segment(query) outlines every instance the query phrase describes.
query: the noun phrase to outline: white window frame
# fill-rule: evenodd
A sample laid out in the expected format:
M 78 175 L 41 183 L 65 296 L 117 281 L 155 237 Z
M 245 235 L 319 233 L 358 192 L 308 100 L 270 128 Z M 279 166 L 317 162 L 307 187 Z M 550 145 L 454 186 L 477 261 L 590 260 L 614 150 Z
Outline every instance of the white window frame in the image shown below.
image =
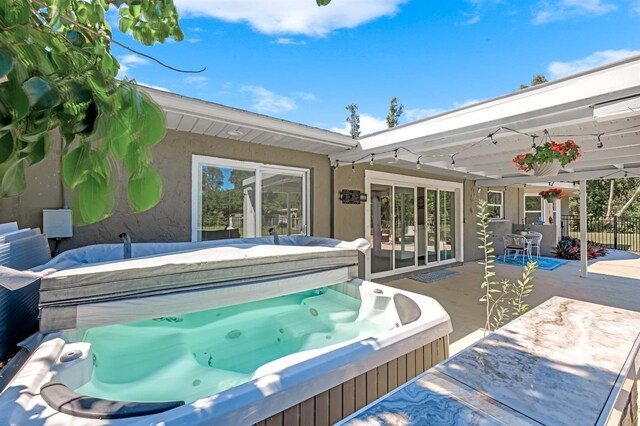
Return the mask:
M 541 217 L 544 223 L 546 223 L 545 214 L 545 202 L 539 194 L 535 193 L 525 193 L 523 199 L 523 220 L 525 225 L 530 225 L 526 223 L 526 219 L 527 213 L 539 213 L 539 217 Z M 540 210 L 526 210 L 527 205 L 526 200 L 527 197 L 536 197 L 540 199 Z
M 504 211 L 504 205 L 505 193 L 502 191 L 493 190 L 489 190 L 487 194 L 487 205 L 489 207 L 500 207 L 500 213 L 499 217 L 491 217 L 490 220 L 501 220 L 505 218 Z M 500 194 L 500 200 L 501 200 L 500 204 L 493 204 L 489 203 L 489 196 L 488 196 L 491 192 L 492 193 Z
M 203 166 L 209 166 L 223 168 L 235 168 L 254 171 L 256 180 L 255 195 L 256 214 L 255 231 L 255 236 L 261 236 L 262 224 L 262 175 L 264 172 L 275 173 L 279 172 L 301 176 L 303 180 L 303 200 L 304 209 L 302 222 L 304 229 L 304 234 L 310 234 L 310 184 L 310 169 L 261 163 L 199 155 L 192 155 L 192 193 L 191 204 L 192 212 L 191 219 L 192 241 L 195 242 L 200 241 L 201 215 L 202 201 L 200 196 L 201 182 L 200 168 Z

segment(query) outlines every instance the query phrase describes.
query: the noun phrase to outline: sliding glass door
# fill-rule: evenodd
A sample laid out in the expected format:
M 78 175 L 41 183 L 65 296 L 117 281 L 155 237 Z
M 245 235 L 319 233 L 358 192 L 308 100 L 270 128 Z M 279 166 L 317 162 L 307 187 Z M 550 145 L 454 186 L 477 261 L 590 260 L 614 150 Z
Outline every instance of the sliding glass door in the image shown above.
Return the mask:
M 245 237 L 269 236 L 269 229 L 274 228 L 279 235 L 306 234 L 308 229 L 308 170 L 201 156 L 193 156 L 192 173 L 192 241 L 198 241 Z
M 398 176 L 397 184 L 390 179 L 377 181 L 370 179 L 366 187 L 369 197 L 366 221 L 368 228 L 368 238 L 372 245 L 368 265 L 368 273 L 381 276 L 426 266 L 432 266 L 449 262 L 461 257 L 458 250 L 458 239 L 461 235 L 460 206 L 462 190 L 461 185 L 443 182 L 444 188 L 439 188 L 433 184 L 420 186 L 421 179 L 402 176 Z M 416 185 L 405 185 L 402 179 L 416 181 Z M 388 175 L 378 172 L 370 173 Z M 447 185 L 454 188 L 448 190 Z

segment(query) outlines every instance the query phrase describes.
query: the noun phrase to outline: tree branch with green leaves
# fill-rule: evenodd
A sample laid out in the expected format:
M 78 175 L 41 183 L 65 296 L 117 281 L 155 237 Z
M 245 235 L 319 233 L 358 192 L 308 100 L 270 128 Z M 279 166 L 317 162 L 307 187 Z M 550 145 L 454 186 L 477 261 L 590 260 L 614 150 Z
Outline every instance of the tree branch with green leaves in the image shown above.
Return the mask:
M 152 161 L 149 150 L 163 139 L 165 134 L 164 114 L 148 95 L 131 81 L 116 80 L 120 65 L 111 50 L 112 44 L 117 44 L 130 51 L 151 59 L 175 71 L 190 72 L 169 66 L 153 57 L 137 51 L 113 39 L 112 28 L 104 16 L 111 7 L 119 13 L 118 29 L 145 46 L 162 43 L 171 38 L 179 42 L 185 38 L 178 22 L 179 16 L 172 0 L 5 0 L 0 2 L 0 197 L 12 197 L 21 194 L 27 185 L 25 169 L 41 162 L 51 154 L 52 134 L 57 131 L 62 143 L 61 175 L 64 185 L 73 191 L 72 204 L 75 224 L 86 224 L 100 221 L 111 215 L 115 207 L 115 184 L 114 169 L 120 162 L 127 174 L 127 198 L 133 212 L 141 212 L 156 206 L 163 194 L 162 180 Z M 329 0 L 316 0 L 319 6 L 327 5 Z

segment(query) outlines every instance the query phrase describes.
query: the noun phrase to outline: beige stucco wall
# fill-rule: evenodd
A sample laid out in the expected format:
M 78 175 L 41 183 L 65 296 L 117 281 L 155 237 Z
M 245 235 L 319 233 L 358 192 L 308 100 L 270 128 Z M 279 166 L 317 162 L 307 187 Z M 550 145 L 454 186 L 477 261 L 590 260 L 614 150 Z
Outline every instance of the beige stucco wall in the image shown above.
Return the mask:
M 165 193 L 161 202 L 151 210 L 136 215 L 131 212 L 126 199 L 126 180 L 121 180 L 118 185 L 118 207 L 111 217 L 99 223 L 75 228 L 73 238 L 63 241 L 61 248 L 66 249 L 95 243 L 118 242 L 118 233 L 127 232 L 135 242 L 191 241 L 191 170 L 192 154 L 311 169 L 311 234 L 319 236 L 330 236 L 330 167 L 327 157 L 323 155 L 176 131 L 169 131 L 164 141 L 152 148 L 153 160 L 164 180 Z M 64 204 L 61 189 L 57 156 L 51 156 L 47 160 L 27 170 L 28 189 L 22 196 L 0 200 L 0 222 L 17 221 L 21 227 L 42 227 L 42 208 L 61 208 Z M 70 199 L 68 192 L 66 198 Z

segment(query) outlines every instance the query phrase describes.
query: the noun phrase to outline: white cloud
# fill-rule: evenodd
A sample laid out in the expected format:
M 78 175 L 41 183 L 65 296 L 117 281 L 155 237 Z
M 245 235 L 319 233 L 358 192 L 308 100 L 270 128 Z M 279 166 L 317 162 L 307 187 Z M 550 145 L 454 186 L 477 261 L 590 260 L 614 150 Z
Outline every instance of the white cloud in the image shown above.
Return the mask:
M 318 7 L 313 0 L 274 0 L 266 1 L 244 0 L 217 0 L 213 3 L 209 0 L 176 0 L 175 2 L 182 16 L 204 16 L 220 19 L 224 21 L 236 23 L 242 22 L 248 24 L 257 31 L 266 34 L 301 34 L 317 37 L 325 36 L 335 30 L 346 28 L 353 28 L 384 16 L 392 16 L 398 13 L 400 6 L 409 0 L 360 0 L 334 1 L 327 7 Z
M 461 108 L 478 103 L 482 101 L 483 100 L 477 99 L 469 99 L 461 101 L 455 102 L 454 103 L 454 108 Z
M 550 22 L 564 20 L 574 16 L 600 16 L 616 10 L 619 7 L 614 4 L 608 3 L 603 0 L 567 0 L 551 1 L 545 0 L 538 3 L 534 11 L 533 24 L 542 24 Z
M 315 102 L 317 99 L 317 98 L 314 93 L 308 92 L 297 92 L 295 95 L 299 98 L 305 101 Z
M 640 50 L 631 50 L 621 49 L 619 50 L 610 50 L 598 51 L 584 58 L 566 62 L 558 61 L 551 62 L 548 67 L 548 73 L 552 79 L 558 78 L 577 73 L 586 69 L 597 67 L 602 65 L 636 55 L 640 55 Z
M 132 69 L 137 67 L 137 66 L 149 64 L 148 60 L 144 58 L 134 54 L 128 54 L 117 58 L 120 65 L 119 78 L 123 76 Z
M 160 86 L 149 84 L 143 82 L 137 81 L 136 83 L 139 85 L 151 88 L 162 91 L 169 92 L 171 91 L 169 89 L 162 86 Z
M 408 122 L 412 122 L 416 121 L 443 113 L 446 110 L 437 108 L 415 108 L 411 109 L 404 110 L 404 116 Z
M 632 5 L 630 9 L 630 13 L 633 15 L 640 15 L 640 0 L 636 0 Z
M 479 22 L 480 22 L 481 18 L 479 15 L 476 15 L 464 22 L 464 25 L 473 25 Z
M 364 113 L 360 115 L 360 124 L 361 136 L 383 130 L 388 128 L 385 118 L 378 118 Z M 346 122 L 342 127 L 332 127 L 331 131 L 348 135 L 350 135 L 350 124 Z
M 184 78 L 183 77 L 183 82 L 187 84 L 189 84 L 196 87 L 205 87 L 208 81 L 208 78 L 203 76 L 189 76 Z
M 190 38 L 186 40 L 189 43 L 197 43 L 201 41 L 201 39 L 197 37 L 193 37 L 195 38 Z
M 282 37 L 272 41 L 272 44 L 289 45 L 306 45 L 306 41 L 302 40 L 297 40 L 290 38 Z
M 240 91 L 243 92 L 247 92 L 252 94 L 254 98 L 253 109 L 261 113 L 269 114 L 270 113 L 279 113 L 288 112 L 297 109 L 297 103 L 291 98 L 277 94 L 263 87 L 257 86 L 241 86 Z

